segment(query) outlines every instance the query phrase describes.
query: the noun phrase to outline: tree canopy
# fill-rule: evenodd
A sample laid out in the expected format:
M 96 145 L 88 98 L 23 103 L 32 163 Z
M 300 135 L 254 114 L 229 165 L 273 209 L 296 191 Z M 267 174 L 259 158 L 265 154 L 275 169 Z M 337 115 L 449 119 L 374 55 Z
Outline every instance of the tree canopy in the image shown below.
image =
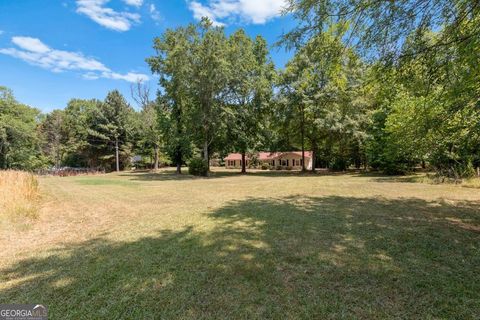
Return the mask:
M 211 158 L 221 158 L 231 151 L 242 154 L 242 172 L 246 171 L 247 154 L 253 160 L 258 151 L 313 150 L 314 166 L 337 170 L 364 168 L 395 174 L 407 173 L 421 167 L 434 171 L 441 176 L 459 178 L 472 176 L 480 165 L 480 28 L 479 2 L 464 0 L 446 1 L 438 0 L 387 1 L 348 0 L 290 0 L 287 9 L 295 18 L 298 25 L 284 35 L 280 43 L 295 50 L 285 68 L 276 68 L 270 59 L 268 43 L 260 36 L 252 38 L 242 28 L 228 34 L 205 17 L 198 23 L 167 30 L 153 41 L 154 55 L 146 59 L 153 73 L 159 76 L 156 99 L 150 99 L 150 89 L 140 83 L 132 91 L 139 108 L 135 111 L 117 90 L 110 91 L 104 101 L 72 99 L 64 110 L 56 110 L 44 115 L 34 108 L 19 103 L 8 88 L 0 87 L 0 167 L 30 169 L 48 166 L 84 166 L 116 170 L 129 167 L 133 155 L 151 159 L 150 167 L 157 169 L 161 163 L 173 163 L 180 174 L 182 165 L 188 163 L 207 175 Z

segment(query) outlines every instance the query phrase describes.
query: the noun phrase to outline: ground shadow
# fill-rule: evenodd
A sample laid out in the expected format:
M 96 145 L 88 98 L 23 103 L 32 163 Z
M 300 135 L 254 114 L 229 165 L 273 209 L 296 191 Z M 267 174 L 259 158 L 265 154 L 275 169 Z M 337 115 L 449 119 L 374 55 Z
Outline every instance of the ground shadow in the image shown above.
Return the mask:
M 192 226 L 181 230 L 160 230 L 157 236 L 130 242 L 117 242 L 100 238 L 76 245 L 69 245 L 48 254 L 40 253 L 37 258 L 24 260 L 5 270 L 0 270 L 0 281 L 9 285 L 0 292 L 0 302 L 43 303 L 49 307 L 52 319 L 89 319 L 93 318 L 124 319 L 157 318 L 201 319 L 224 318 L 247 319 L 265 319 L 412 318 L 476 318 L 480 312 L 480 233 L 473 228 L 480 225 L 479 203 L 471 202 L 453 204 L 412 199 L 395 200 L 345 197 L 298 197 L 273 199 L 254 198 L 231 202 L 219 209 L 205 214 L 217 224 L 210 232 L 200 232 Z
M 344 175 L 362 176 L 362 174 L 357 172 L 333 172 L 325 170 L 319 170 L 313 173 L 309 171 L 305 172 L 298 171 L 278 170 L 267 170 L 249 169 L 246 173 L 242 174 L 240 170 L 229 169 L 229 170 L 221 169 L 223 170 L 213 170 L 210 172 L 208 177 L 199 177 L 188 174 L 185 170 L 182 174 L 176 174 L 174 169 L 162 169 L 157 172 L 151 171 L 133 171 L 126 174 L 120 174 L 120 176 L 128 178 L 128 180 L 137 181 L 169 181 L 176 180 L 180 181 L 185 180 L 212 179 L 247 176 L 262 177 L 272 178 L 279 177 L 287 177 L 314 178 L 323 175 L 331 176 Z

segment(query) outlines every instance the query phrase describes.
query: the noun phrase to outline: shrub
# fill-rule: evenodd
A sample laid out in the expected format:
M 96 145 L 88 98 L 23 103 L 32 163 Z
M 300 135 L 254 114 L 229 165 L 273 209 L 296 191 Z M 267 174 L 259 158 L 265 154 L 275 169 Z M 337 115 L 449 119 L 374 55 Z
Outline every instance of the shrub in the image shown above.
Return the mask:
M 294 168 L 291 166 L 287 166 L 285 169 L 289 171 L 290 171 Z
M 471 161 L 468 161 L 464 163 L 458 163 L 447 165 L 440 166 L 436 167 L 436 180 L 441 180 L 442 182 L 450 180 L 457 183 L 462 181 L 464 179 L 469 179 L 477 176 L 477 172 L 473 165 Z
M 189 163 L 189 174 L 197 176 L 207 176 L 208 172 L 208 163 L 201 158 L 193 158 Z
M 280 165 L 278 165 L 274 168 L 277 170 L 282 170 L 282 166 Z
M 13 171 L 0 171 L 0 216 L 3 214 L 13 218 L 21 216 L 34 217 L 37 215 L 38 210 L 39 188 L 37 179 L 33 174 L 21 171 Z
M 264 163 L 261 165 L 261 169 L 264 170 L 269 170 L 270 169 L 270 165 L 266 163 Z

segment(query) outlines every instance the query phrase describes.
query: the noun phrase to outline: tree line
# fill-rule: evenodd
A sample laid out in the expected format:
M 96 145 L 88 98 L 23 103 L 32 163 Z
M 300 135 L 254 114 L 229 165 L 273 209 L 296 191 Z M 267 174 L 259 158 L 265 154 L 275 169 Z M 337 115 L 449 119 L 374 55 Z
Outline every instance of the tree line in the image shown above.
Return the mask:
M 44 114 L 15 100 L 11 91 L 2 87 L 0 98 L 0 167 L 30 169 L 48 166 L 100 167 L 109 170 L 120 170 L 129 166 L 133 155 L 140 155 L 155 169 L 161 164 L 175 165 L 179 174 L 184 164 L 197 168 L 199 174 L 208 174 L 210 159 L 224 156 L 230 152 L 239 152 L 244 159 L 258 151 L 313 150 L 316 166 L 342 171 L 350 167 L 376 169 L 392 174 L 403 174 L 420 167 L 429 168 L 441 175 L 455 178 L 473 176 L 480 165 L 480 29 L 479 7 L 476 1 L 437 1 L 421 0 L 396 2 L 291 0 L 287 9 L 297 18 L 298 26 L 281 38 L 279 44 L 293 49 L 296 53 L 284 68 L 278 69 L 273 64 L 266 41 L 260 35 L 252 39 L 242 28 L 227 36 L 223 28 L 214 26 L 207 18 L 195 24 L 168 30 L 154 40 L 154 55 L 146 59 L 153 73 L 159 76 L 156 98 L 150 100 L 150 89 L 141 83 L 132 87 L 132 94 L 139 107 L 133 109 L 118 91 L 110 91 L 104 101 L 72 99 L 64 109 Z

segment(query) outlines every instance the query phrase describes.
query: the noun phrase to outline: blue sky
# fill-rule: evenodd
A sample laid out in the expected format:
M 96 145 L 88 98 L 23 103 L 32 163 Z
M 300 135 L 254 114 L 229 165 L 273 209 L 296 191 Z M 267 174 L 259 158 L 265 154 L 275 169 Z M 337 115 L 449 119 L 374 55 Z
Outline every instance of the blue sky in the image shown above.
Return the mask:
M 64 107 L 71 98 L 104 98 L 109 90 L 119 89 L 130 102 L 130 84 L 138 79 L 146 79 L 152 89 L 156 88 L 156 82 L 144 60 L 155 53 L 152 48 L 153 38 L 162 34 L 164 30 L 194 22 L 202 16 L 209 16 L 216 24 L 225 26 L 227 34 L 242 26 L 252 37 L 260 33 L 271 45 L 295 24 L 291 18 L 279 15 L 279 10 L 286 0 L 57 0 L 0 0 L 0 86 L 7 86 L 13 90 L 17 100 L 40 109 L 45 112 Z M 272 48 L 271 53 L 276 66 L 282 67 L 291 56 L 284 49 Z

